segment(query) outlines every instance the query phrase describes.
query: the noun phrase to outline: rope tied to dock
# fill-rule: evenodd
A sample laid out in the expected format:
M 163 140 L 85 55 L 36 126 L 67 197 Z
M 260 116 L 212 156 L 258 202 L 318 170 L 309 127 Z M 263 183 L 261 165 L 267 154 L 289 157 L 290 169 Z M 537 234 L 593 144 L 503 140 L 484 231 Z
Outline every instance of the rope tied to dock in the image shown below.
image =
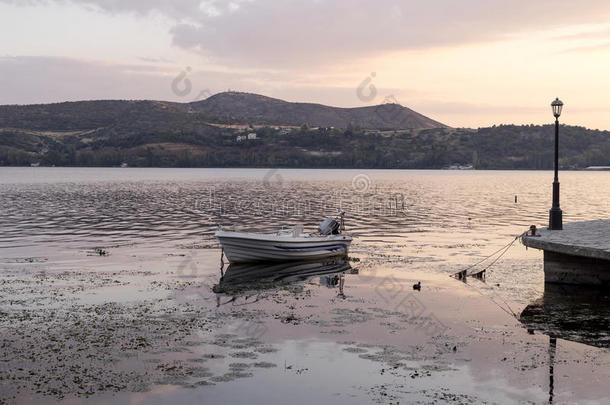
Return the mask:
M 516 241 L 521 239 L 522 237 L 526 235 L 528 231 L 526 231 L 514 237 L 510 242 L 494 252 L 490 255 L 471 265 L 457 272 L 453 276 L 461 279 L 462 277 L 468 275 L 467 271 L 475 267 L 493 257 L 499 253 L 499 255 L 494 260 L 481 270 L 480 270 L 475 273 L 471 273 L 470 275 L 480 274 L 480 273 L 484 272 L 492 266 L 513 246 Z M 457 276 L 462 274 L 463 276 Z
M 494 252 L 490 255 L 467 267 L 450 276 L 461 280 L 465 280 L 468 275 L 468 271 L 494 257 L 494 259 L 482 269 L 469 275 L 479 278 L 485 278 L 485 272 L 496 263 L 507 253 L 517 240 L 521 240 L 528 232 L 529 230 L 514 237 L 510 242 Z M 472 285 L 465 283 L 470 287 L 471 287 L 480 294 L 488 298 L 502 310 L 513 317 L 518 320 L 518 316 L 512 309 L 506 300 L 500 296 L 495 292 L 491 291 L 505 304 L 506 308 L 497 302 L 491 297 L 488 295 L 482 293 L 479 289 Z

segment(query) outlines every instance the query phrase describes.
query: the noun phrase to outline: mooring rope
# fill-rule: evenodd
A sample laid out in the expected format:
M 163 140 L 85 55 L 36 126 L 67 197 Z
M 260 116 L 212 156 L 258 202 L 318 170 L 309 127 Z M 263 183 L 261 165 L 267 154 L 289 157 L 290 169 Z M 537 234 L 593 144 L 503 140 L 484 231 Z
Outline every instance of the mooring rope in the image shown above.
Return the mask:
M 514 243 L 525 235 L 528 232 L 526 231 L 516 236 L 506 245 L 505 245 L 490 255 L 471 265 L 459 271 L 455 274 L 461 273 L 467 271 L 480 264 L 484 262 L 494 256 L 500 252 L 503 252 L 499 256 L 486 267 L 478 272 L 477 273 L 488 269 L 501 257 L 510 249 Z
M 517 240 L 521 239 L 528 232 L 526 231 L 516 236 L 506 245 L 505 245 L 490 255 L 460 271 L 452 275 L 453 278 L 458 274 L 463 273 L 466 277 L 467 271 L 500 253 L 494 260 L 481 270 L 475 273 L 479 274 L 486 271 L 498 261 L 502 257 L 507 253 Z M 485 294 L 473 285 L 465 283 L 468 286 L 474 289 L 478 293 L 485 297 L 489 298 L 493 303 L 509 315 L 518 320 L 518 316 L 512 309 L 506 300 L 496 292 L 492 290 L 492 293 L 498 296 L 506 306 L 508 310 L 496 301 L 490 295 Z
M 505 308 L 500 304 L 493 299 L 494 298 L 482 292 L 482 291 L 473 285 L 472 285 L 465 283 L 467 286 L 473 289 L 482 296 L 487 298 L 491 301 L 497 306 L 509 315 L 513 317 L 517 320 L 518 320 L 518 316 L 512 309 L 505 299 L 501 297 L 498 293 L 492 290 L 492 293 L 498 296 L 506 306 L 508 310 Z

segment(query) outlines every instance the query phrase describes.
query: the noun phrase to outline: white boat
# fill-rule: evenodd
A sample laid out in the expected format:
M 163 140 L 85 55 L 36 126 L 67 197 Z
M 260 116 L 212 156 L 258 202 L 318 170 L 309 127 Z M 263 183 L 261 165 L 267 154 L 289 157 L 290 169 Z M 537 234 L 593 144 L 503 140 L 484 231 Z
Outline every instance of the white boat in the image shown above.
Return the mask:
M 272 234 L 251 233 L 217 230 L 215 234 L 221 245 L 225 255 L 230 263 L 260 262 L 271 261 L 311 260 L 337 256 L 346 256 L 353 237 L 341 233 L 343 226 L 343 211 L 340 211 L 339 221 L 329 217 L 320 225 L 318 234 L 303 233 L 302 226 L 297 226 L 292 230 L 282 231 Z

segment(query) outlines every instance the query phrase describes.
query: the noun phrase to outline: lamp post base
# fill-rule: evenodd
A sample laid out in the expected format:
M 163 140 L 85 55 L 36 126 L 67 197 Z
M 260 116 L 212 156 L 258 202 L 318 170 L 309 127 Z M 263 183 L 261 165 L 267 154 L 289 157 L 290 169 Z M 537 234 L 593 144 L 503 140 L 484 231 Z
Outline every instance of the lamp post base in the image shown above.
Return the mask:
M 559 208 L 555 208 L 554 206 L 549 212 L 549 230 L 561 230 L 563 229 L 562 222 L 562 210 Z

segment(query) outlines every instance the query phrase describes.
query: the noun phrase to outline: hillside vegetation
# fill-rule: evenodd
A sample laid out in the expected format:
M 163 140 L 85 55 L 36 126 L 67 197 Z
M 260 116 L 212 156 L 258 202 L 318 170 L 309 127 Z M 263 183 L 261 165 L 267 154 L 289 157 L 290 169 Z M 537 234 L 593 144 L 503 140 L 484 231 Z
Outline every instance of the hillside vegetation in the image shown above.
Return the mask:
M 244 93 L 228 92 L 214 95 L 202 101 L 191 103 L 187 105 L 193 110 L 224 122 L 243 122 L 271 125 L 288 125 L 299 126 L 306 122 L 309 126 L 322 127 L 333 127 L 345 129 L 350 125 L 366 129 L 379 129 L 442 128 L 446 126 L 399 104 L 390 103 L 367 107 L 349 108 L 340 108 L 308 103 L 294 103 L 259 95 Z
M 475 129 L 457 129 L 447 127 L 410 110 L 394 104 L 354 109 L 340 109 L 312 104 L 290 103 L 261 96 L 238 93 L 224 93 L 201 102 L 183 104 L 153 101 L 92 101 L 24 106 L 0 106 L 0 165 L 21 165 L 116 166 L 126 163 L 131 166 L 198 167 L 325 167 L 348 168 L 411 168 L 434 169 L 456 165 L 472 165 L 478 169 L 551 169 L 553 164 L 553 126 L 504 125 Z M 593 165 L 610 165 L 610 132 L 562 125 L 560 139 L 560 165 L 565 168 L 582 168 Z M 424 117 L 420 127 L 388 128 L 388 123 L 407 123 L 402 114 L 408 114 L 410 118 Z M 408 125 L 420 125 L 414 120 Z

